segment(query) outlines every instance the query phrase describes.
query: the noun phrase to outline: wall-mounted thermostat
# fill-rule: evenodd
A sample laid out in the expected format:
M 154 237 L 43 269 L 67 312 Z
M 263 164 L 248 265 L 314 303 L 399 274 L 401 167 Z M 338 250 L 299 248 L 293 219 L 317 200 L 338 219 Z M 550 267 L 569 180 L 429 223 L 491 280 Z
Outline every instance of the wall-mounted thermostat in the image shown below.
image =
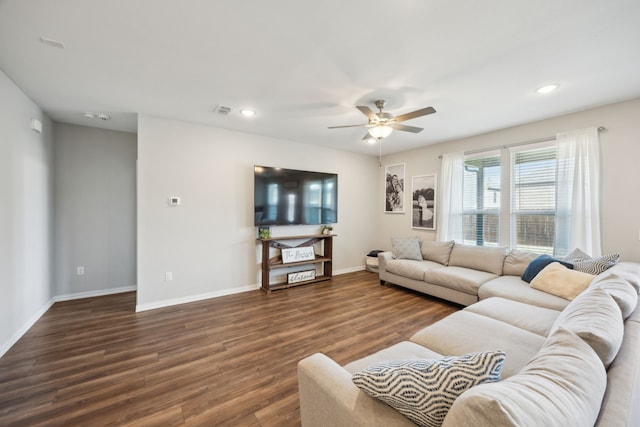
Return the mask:
M 177 197 L 173 196 L 169 198 L 169 206 L 173 206 L 172 207 L 180 205 L 181 203 L 180 197 Z

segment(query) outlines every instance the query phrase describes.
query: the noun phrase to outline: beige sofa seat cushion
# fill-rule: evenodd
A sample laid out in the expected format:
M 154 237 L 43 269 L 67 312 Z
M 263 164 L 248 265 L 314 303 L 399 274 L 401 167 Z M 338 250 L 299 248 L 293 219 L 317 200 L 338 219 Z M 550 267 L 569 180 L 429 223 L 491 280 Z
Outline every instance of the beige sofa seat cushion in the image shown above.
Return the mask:
M 450 241 L 441 242 L 435 241 L 426 241 L 422 242 L 421 247 L 421 251 L 423 259 L 436 262 L 443 265 L 447 266 L 448 265 L 451 252 L 454 246 L 454 240 Z
M 571 301 L 531 288 L 526 282 L 515 276 L 501 276 L 482 285 L 478 291 L 478 295 L 480 300 L 492 297 L 499 297 L 555 310 L 563 310 Z
M 519 374 L 497 383 L 479 385 L 467 391 L 457 398 L 443 423 L 443 427 L 482 426 L 519 426 L 549 426 L 578 427 L 591 426 L 596 422 L 607 383 L 606 372 L 600 360 L 590 347 L 572 332 L 559 328 L 548 338 L 543 347 Z
M 392 259 L 387 261 L 386 266 L 386 271 L 392 273 L 409 278 L 422 281 L 426 272 L 435 268 L 443 268 L 442 265 L 432 261 L 419 261 L 403 259 Z
M 441 320 L 419 331 L 409 339 L 414 342 L 445 356 L 451 355 L 456 356 L 477 352 L 495 350 L 505 351 L 506 357 L 503 369 L 503 379 L 517 373 L 542 346 L 545 338 L 533 333 L 482 315 L 463 310 L 452 314 Z
M 403 341 L 360 359 L 344 365 L 344 369 L 353 374 L 361 371 L 374 364 L 396 360 L 423 359 L 442 359 L 444 356 L 416 343 L 408 341 Z
M 497 297 L 491 297 L 467 307 L 463 310 L 472 312 L 501 321 L 539 335 L 546 338 L 559 315 L 560 311 L 545 308 Z
M 426 282 L 437 285 L 476 295 L 480 286 L 490 280 L 499 277 L 494 274 L 467 268 L 450 266 L 441 268 L 426 270 L 423 279 Z
M 492 247 L 455 244 L 451 252 L 449 260 L 449 266 L 463 267 L 491 273 L 499 276 L 503 274 L 503 265 L 506 254 L 506 248 L 502 247 Z
M 529 252 L 519 251 L 512 248 L 507 254 L 504 260 L 503 269 L 503 275 L 511 275 L 521 277 L 532 260 L 533 261 L 539 255 L 534 253 Z
M 610 295 L 601 288 L 591 288 L 578 296 L 559 316 L 552 328 L 552 332 L 558 328 L 563 328 L 573 332 L 591 346 L 601 359 L 605 367 L 609 366 L 616 356 L 623 340 L 624 327 L 621 313 L 619 307 Z

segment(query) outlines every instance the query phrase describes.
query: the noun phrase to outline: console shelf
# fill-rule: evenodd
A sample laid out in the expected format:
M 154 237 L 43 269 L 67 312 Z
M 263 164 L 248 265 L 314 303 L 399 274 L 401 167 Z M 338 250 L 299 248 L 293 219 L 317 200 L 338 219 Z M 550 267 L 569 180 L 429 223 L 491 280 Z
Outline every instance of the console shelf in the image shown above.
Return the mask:
M 319 234 L 315 235 L 303 235 L 297 236 L 275 237 L 256 240 L 262 244 L 262 266 L 261 264 L 262 276 L 261 289 L 269 293 L 273 290 L 283 289 L 295 286 L 304 285 L 332 279 L 332 252 L 333 234 Z M 303 265 L 314 265 L 321 264 L 323 273 L 313 279 L 292 283 L 288 283 L 270 284 L 270 272 L 271 270 Z M 285 248 L 295 248 L 312 246 L 319 242 L 323 242 L 323 254 L 315 254 L 315 259 L 288 263 L 283 263 L 280 255 L 274 257 L 270 257 L 270 248 L 282 249 Z M 302 240 L 301 244 L 291 245 L 283 242 L 291 240 Z

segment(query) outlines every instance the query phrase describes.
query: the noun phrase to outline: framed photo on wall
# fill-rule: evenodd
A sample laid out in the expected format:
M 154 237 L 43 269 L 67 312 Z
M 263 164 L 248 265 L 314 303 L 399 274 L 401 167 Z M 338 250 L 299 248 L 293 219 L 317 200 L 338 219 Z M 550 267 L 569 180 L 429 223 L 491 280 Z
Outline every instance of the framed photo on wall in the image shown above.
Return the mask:
M 432 175 L 412 176 L 412 213 L 411 217 L 412 223 L 412 228 L 435 230 L 436 224 L 436 181 L 437 175 Z
M 405 174 L 405 164 L 385 165 L 386 186 L 385 193 L 385 213 L 405 213 L 404 204 Z

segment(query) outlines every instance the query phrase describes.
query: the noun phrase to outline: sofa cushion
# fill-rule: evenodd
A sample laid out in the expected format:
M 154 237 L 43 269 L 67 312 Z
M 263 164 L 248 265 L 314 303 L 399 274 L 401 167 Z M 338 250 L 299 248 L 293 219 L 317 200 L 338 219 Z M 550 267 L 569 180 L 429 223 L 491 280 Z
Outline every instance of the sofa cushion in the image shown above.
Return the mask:
M 563 310 L 571 301 L 532 288 L 519 277 L 513 276 L 501 276 L 482 285 L 478 291 L 478 295 L 481 300 L 495 296 L 524 303 L 556 310 Z
M 504 260 L 503 269 L 503 275 L 511 275 L 521 277 L 528 266 L 538 255 L 534 253 L 515 250 L 511 250 L 506 256 Z
M 589 287 L 596 287 L 605 290 L 614 300 L 618 305 L 622 313 L 623 319 L 627 319 L 636 308 L 638 301 L 638 295 L 635 289 L 628 281 L 621 278 L 616 274 L 612 273 L 597 281 L 593 280 Z
M 614 359 L 619 349 L 623 339 L 624 327 L 621 312 L 618 306 L 611 296 L 601 288 L 591 288 L 577 297 L 559 316 L 552 328 L 552 332 L 559 328 L 570 330 L 591 346 L 601 359 L 605 367 L 609 366 Z
M 485 316 L 463 310 L 454 313 L 439 321 L 422 329 L 413 335 L 409 340 L 426 347 L 440 354 L 449 355 L 462 355 L 477 352 L 501 349 L 506 355 L 503 371 L 503 377 L 508 377 L 518 372 L 541 347 L 544 342 L 545 338 L 533 333 Z
M 595 276 L 590 274 L 572 270 L 557 262 L 552 262 L 536 275 L 530 283 L 531 287 L 569 300 L 572 300 L 588 287 Z
M 611 254 L 593 258 L 579 249 L 576 249 L 569 254 L 562 260 L 572 263 L 574 270 L 596 275 L 605 271 L 617 263 L 620 258 L 620 254 Z
M 402 259 L 392 259 L 387 261 L 386 266 L 386 271 L 405 277 L 422 281 L 424 277 L 425 272 L 435 268 L 442 268 L 442 265 L 432 261 L 421 261 Z
M 361 359 L 346 364 L 343 368 L 352 375 L 372 365 L 377 363 L 403 359 L 442 359 L 444 356 L 416 343 L 408 341 L 403 341 L 371 354 Z
M 549 426 L 578 427 L 594 425 L 599 413 L 601 402 L 607 386 L 606 372 L 599 359 L 590 347 L 572 332 L 560 328 L 549 337 L 542 348 L 520 373 L 497 383 L 479 385 L 465 392 L 454 402 L 443 424 L 444 427 L 477 426 Z
M 529 283 L 548 265 L 554 262 L 558 262 L 570 269 L 574 268 L 572 264 L 552 257 L 548 255 L 541 255 L 536 258 L 530 263 L 521 277 L 524 281 Z
M 640 406 L 638 402 L 640 398 L 640 357 L 638 357 L 638 348 L 640 348 L 640 323 L 626 322 L 623 342 L 616 358 L 607 371 L 607 388 L 603 400 L 596 427 L 627 426 L 637 425 L 640 418 Z
M 634 288 L 639 295 L 640 293 L 640 263 L 624 262 L 619 262 L 605 272 L 602 273 L 597 276 L 592 283 L 593 287 L 600 281 L 606 278 L 610 274 L 615 274 L 619 277 L 629 282 Z
M 396 238 L 391 238 L 393 257 L 397 259 L 408 259 L 421 261 L 423 259 L 422 256 L 420 246 L 420 241 L 418 237 L 394 237 Z
M 497 275 L 502 275 L 502 271 L 505 255 L 506 257 L 506 248 L 502 247 L 492 247 L 455 244 L 451 252 L 449 260 L 449 266 L 453 266 L 464 267 L 490 273 Z
M 559 315 L 560 311 L 545 308 L 497 297 L 492 297 L 480 301 L 465 308 L 464 310 L 472 312 L 501 321 L 536 334 L 546 338 Z
M 436 269 L 432 269 L 425 271 L 423 278 L 425 282 L 476 295 L 479 287 L 484 283 L 496 277 L 494 274 L 462 267 L 454 267 L 450 266 Z
M 431 241 L 426 241 L 422 242 L 421 249 L 422 257 L 426 260 L 433 261 L 446 266 L 449 264 L 449 260 L 452 249 L 454 246 L 454 240 L 450 241 L 443 242 Z
M 502 351 L 491 351 L 455 357 L 448 357 L 437 360 L 421 359 L 381 362 L 353 375 L 352 382 L 370 396 L 380 399 L 394 408 L 420 426 L 436 427 L 441 425 L 449 409 L 457 397 L 465 391 L 476 385 L 499 381 L 505 356 Z

